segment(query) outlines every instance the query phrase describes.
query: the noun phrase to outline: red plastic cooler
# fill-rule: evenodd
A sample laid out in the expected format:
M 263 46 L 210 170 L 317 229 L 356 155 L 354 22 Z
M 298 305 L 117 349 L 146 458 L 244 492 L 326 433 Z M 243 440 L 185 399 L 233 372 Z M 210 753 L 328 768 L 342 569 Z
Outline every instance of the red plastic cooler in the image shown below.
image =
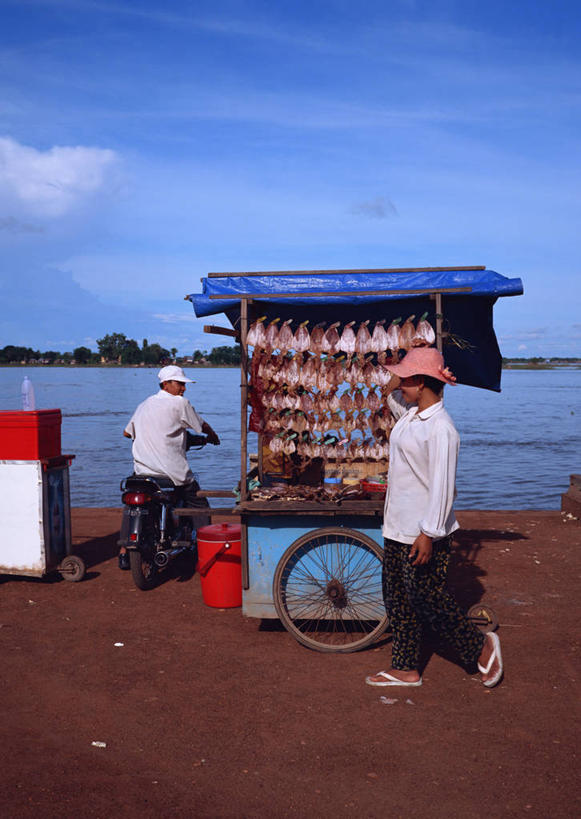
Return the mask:
M 240 607 L 242 603 L 241 548 L 241 525 L 222 523 L 201 527 L 197 532 L 198 556 L 198 570 L 200 574 L 203 599 L 206 605 L 219 608 Z
M 32 411 L 0 411 L 0 460 L 37 460 L 61 456 L 61 422 L 62 418 L 60 409 L 49 409 Z

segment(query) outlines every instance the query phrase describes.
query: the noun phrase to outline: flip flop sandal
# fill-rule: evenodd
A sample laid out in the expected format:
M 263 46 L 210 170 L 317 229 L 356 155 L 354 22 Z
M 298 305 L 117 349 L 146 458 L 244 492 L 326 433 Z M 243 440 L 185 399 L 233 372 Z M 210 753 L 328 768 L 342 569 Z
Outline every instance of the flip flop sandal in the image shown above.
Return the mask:
M 503 674 L 503 664 L 499 637 L 495 632 L 490 632 L 485 636 L 492 639 L 493 646 L 491 655 L 485 668 L 479 662 L 478 667 L 479 672 L 484 675 L 488 674 L 493 665 L 495 660 L 498 662 L 498 670 L 496 674 L 483 682 L 483 686 L 490 688 L 494 687 L 501 681 Z
M 422 685 L 422 679 L 414 682 L 403 681 L 391 675 L 385 671 L 381 671 L 374 675 L 366 677 L 365 682 L 369 685 L 379 687 L 393 686 L 412 687 L 418 687 Z M 373 680 L 372 676 L 381 677 L 384 679 L 380 681 Z

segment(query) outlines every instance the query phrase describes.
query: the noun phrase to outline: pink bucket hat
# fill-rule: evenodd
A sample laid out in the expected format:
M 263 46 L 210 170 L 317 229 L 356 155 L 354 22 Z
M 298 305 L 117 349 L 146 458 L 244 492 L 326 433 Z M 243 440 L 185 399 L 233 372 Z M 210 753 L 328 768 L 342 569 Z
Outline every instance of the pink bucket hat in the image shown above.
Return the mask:
M 402 378 L 418 375 L 426 375 L 434 378 L 452 386 L 456 384 L 456 379 L 452 373 L 445 365 L 443 356 L 436 348 L 430 347 L 417 347 L 410 350 L 399 364 L 385 366 L 392 373 Z

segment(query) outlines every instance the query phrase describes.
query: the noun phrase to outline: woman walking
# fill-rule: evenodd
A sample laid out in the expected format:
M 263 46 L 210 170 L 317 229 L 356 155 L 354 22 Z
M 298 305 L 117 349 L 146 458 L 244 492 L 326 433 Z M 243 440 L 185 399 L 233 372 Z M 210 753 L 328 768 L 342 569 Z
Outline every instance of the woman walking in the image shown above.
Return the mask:
M 391 394 L 388 399 L 390 408 L 398 420 L 391 433 L 388 487 L 384 512 L 383 534 L 384 538 L 383 596 L 393 635 L 391 668 L 366 678 L 367 684 L 375 686 L 420 686 L 419 653 L 423 625 L 429 625 L 455 649 L 465 664 L 477 663 L 483 684 L 490 688 L 501 682 L 503 667 L 499 638 L 495 633 L 482 634 L 462 612 L 445 586 L 449 560 L 451 536 L 459 527 L 452 509 L 455 493 L 455 481 L 459 436 L 442 402 L 444 384 L 454 384 L 455 378 L 445 366 L 441 353 L 434 348 L 412 348 L 399 364 L 387 368 L 400 379 L 400 395 Z

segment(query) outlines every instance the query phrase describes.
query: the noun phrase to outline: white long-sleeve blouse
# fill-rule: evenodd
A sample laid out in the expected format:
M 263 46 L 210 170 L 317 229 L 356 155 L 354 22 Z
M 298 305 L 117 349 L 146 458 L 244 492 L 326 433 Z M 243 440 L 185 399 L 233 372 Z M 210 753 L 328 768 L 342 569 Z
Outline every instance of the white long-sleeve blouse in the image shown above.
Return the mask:
M 384 508 L 383 537 L 411 545 L 421 531 L 434 539 L 441 539 L 459 528 L 453 511 L 456 471 L 460 439 L 452 420 L 441 401 L 420 412 L 416 406 L 407 409 L 401 398 L 401 393 L 395 392 L 388 399 L 391 411 L 399 418 L 391 433 L 388 484 Z

